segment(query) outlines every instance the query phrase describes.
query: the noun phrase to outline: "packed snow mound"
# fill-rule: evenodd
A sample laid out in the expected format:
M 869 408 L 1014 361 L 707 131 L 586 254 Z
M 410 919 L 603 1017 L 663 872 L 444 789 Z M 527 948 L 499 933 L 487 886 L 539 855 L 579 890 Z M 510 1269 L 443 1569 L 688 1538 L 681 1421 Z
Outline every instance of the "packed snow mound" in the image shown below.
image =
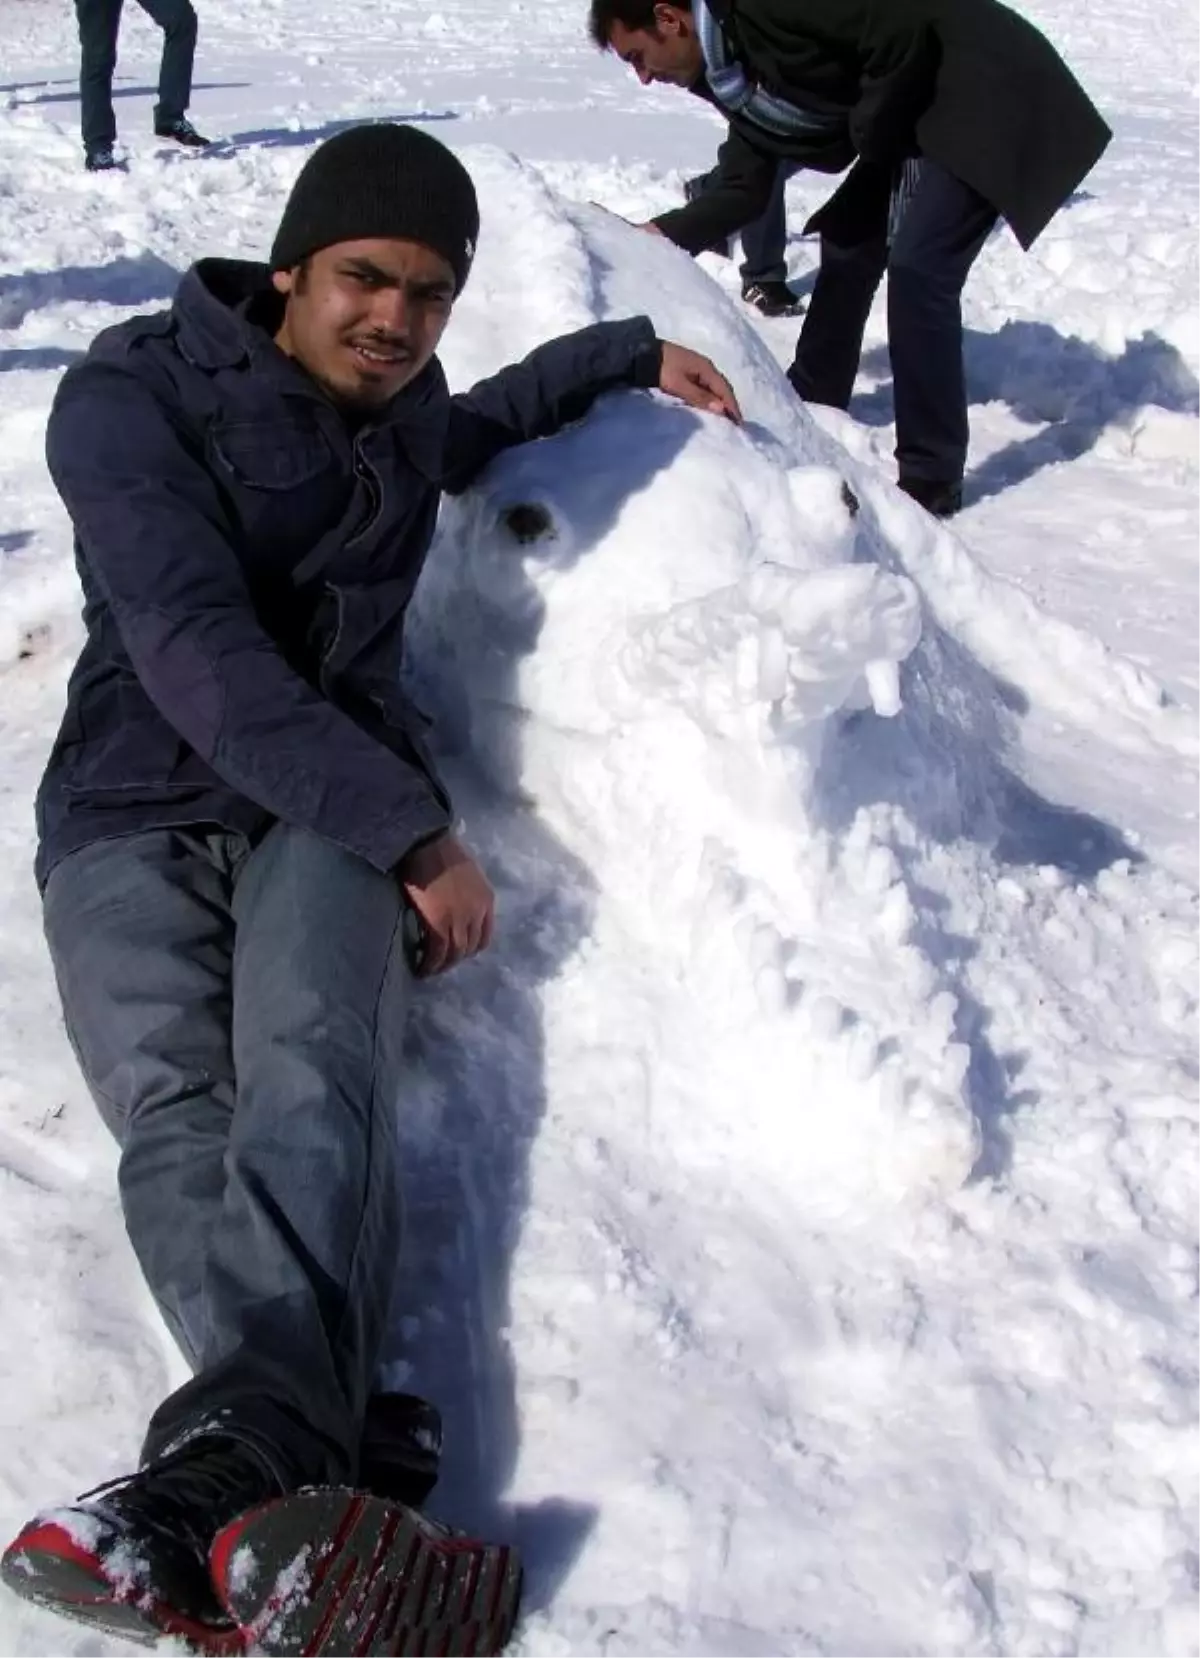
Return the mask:
M 914 1204 L 963 1186 L 982 1155 L 953 950 L 931 916 L 915 867 L 933 843 L 995 843 L 1003 833 L 1010 712 L 1030 697 L 1103 706 L 1110 721 L 1186 751 L 1193 730 L 1146 674 L 981 573 L 952 534 L 860 467 L 813 422 L 744 315 L 692 260 L 595 206 L 566 204 L 510 156 L 478 150 L 468 159 L 488 208 L 479 260 L 447 341 L 448 368 L 459 383 L 535 344 L 548 332 L 648 309 L 660 335 L 707 353 L 734 384 L 746 418 L 743 428 L 651 397 L 610 397 L 579 428 L 505 456 L 464 500 L 450 504 L 422 589 L 413 645 L 426 673 L 436 660 L 440 725 L 501 790 L 518 791 L 594 882 L 597 902 L 577 976 L 579 1003 L 599 994 L 615 964 L 642 970 L 621 1028 L 651 1076 L 649 1110 L 688 1122 L 684 1157 L 708 1167 L 747 1157 L 787 1191 L 802 1181 L 810 1217 L 850 1217 L 865 1202 Z
M 420 596 L 413 653 L 435 679 L 442 735 L 469 752 L 497 789 L 521 794 L 594 883 L 597 903 L 577 984 L 581 1002 L 617 968 L 641 974 L 621 1030 L 652 1074 L 650 1110 L 687 1115 L 685 1157 L 712 1168 L 728 1158 L 761 1160 L 763 1177 L 804 1188 L 809 1213 L 851 1214 L 864 1199 L 911 1203 L 966 1182 L 982 1148 L 966 1085 L 970 1053 L 957 1034 L 959 1010 L 907 865 L 923 837 L 993 833 L 991 783 L 999 784 L 1004 715 L 991 675 L 961 647 L 952 650 L 905 569 L 905 546 L 929 535 L 916 508 L 900 504 L 889 532 L 844 455 L 810 420 L 756 334 L 693 262 L 596 209 L 565 207 L 513 160 L 487 151 L 470 159 L 490 211 L 479 261 L 448 342 L 449 368 L 503 360 L 546 334 L 633 310 L 647 294 L 659 335 L 708 352 L 733 382 L 747 418 L 742 429 L 646 395 L 610 397 L 578 428 L 504 457 L 466 498 L 448 506 Z

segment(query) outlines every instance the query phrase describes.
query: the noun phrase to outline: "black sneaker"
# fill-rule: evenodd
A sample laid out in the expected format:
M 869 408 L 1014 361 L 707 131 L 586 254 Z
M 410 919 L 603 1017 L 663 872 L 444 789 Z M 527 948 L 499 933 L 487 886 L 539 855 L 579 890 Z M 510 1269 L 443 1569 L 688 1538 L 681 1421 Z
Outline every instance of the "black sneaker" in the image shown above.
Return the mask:
M 763 315 L 771 318 L 796 316 L 802 314 L 805 308 L 804 302 L 781 280 L 745 283 L 742 289 L 742 300 L 752 306 Z
M 442 1446 L 442 1419 L 436 1407 L 418 1396 L 398 1392 L 373 1394 L 368 1401 L 360 1445 L 359 1484 L 372 1494 L 419 1509 L 437 1483 Z
M 185 117 L 169 121 L 155 121 L 154 132 L 157 137 L 170 139 L 186 147 L 195 148 L 209 147 L 212 141 L 200 134 Z
M 488 1544 L 448 1530 L 406 1506 L 350 1490 L 314 1489 L 288 1494 L 233 1519 L 214 1539 L 210 1556 L 212 1582 L 232 1618 L 241 1626 L 247 1651 L 318 1655 L 498 1654 L 508 1642 L 518 1613 L 523 1572 L 515 1549 L 502 1544 Z
M 0 1559 L 0 1579 L 18 1595 L 45 1608 L 128 1639 L 155 1641 L 166 1635 L 184 1641 L 192 1650 L 221 1655 L 241 1652 L 245 1645 L 234 1621 L 217 1598 L 208 1571 L 208 1550 L 220 1529 L 243 1512 L 279 1496 L 281 1487 L 262 1459 L 237 1440 L 205 1434 L 129 1477 L 85 1495 L 74 1505 L 39 1515 L 22 1530 Z
M 89 171 L 123 170 L 123 164 L 116 158 L 112 144 L 97 144 L 88 147 L 85 152 L 85 168 Z
M 931 480 L 913 477 L 900 477 L 897 486 L 933 516 L 940 518 L 949 518 L 962 509 L 962 485 L 960 481 Z

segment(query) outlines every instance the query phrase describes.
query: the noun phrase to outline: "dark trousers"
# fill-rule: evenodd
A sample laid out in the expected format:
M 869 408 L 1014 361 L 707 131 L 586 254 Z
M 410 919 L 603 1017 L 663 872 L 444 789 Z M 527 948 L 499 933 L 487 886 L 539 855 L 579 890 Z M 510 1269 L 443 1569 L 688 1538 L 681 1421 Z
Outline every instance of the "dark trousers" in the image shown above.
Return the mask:
M 740 273 L 743 286 L 766 282 L 787 282 L 786 252 L 787 236 L 786 211 L 786 185 L 796 168 L 785 162 L 779 165 L 768 206 L 760 218 L 741 232 L 742 254 Z
M 779 166 L 767 206 L 760 218 L 741 230 L 742 258 L 740 271 L 743 287 L 762 282 L 787 281 L 786 251 L 787 235 L 785 192 L 788 180 L 799 169 L 798 165 L 783 161 Z M 692 200 L 715 182 L 718 173 L 715 169 L 709 173 L 697 177 L 689 182 L 687 200 Z
M 196 1375 L 157 1408 L 142 1453 L 147 1461 L 197 1432 L 217 1430 L 257 1445 L 287 1483 L 354 1483 L 366 1408 L 384 1339 L 401 1249 L 395 1114 L 403 1088 L 402 1039 L 411 981 L 403 951 L 400 885 L 355 856 L 302 830 L 277 824 L 256 847 L 234 834 L 155 830 L 87 846 L 55 866 L 44 893 L 44 919 L 67 1026 L 84 1078 L 120 1147 L 119 1188 L 127 1230 L 151 1292 Z
M 820 266 L 788 377 L 803 400 L 847 408 L 860 362 L 864 331 L 874 297 L 885 271 L 888 277 L 888 337 L 893 377 L 898 466 L 901 477 L 956 483 L 963 477 L 969 436 L 962 342 L 961 293 L 970 269 L 997 220 L 996 211 L 983 197 L 936 163 L 924 158 L 889 245 L 887 204 L 881 200 L 878 221 L 857 244 L 839 245 L 822 236 Z
M 83 142 L 86 148 L 113 143 L 117 133 L 111 96 L 122 0 L 75 0 L 81 46 L 81 70 L 80 83 Z M 193 63 L 197 34 L 197 17 L 189 0 L 138 0 L 144 9 L 165 34 L 154 120 L 158 124 L 183 118 L 190 99 Z

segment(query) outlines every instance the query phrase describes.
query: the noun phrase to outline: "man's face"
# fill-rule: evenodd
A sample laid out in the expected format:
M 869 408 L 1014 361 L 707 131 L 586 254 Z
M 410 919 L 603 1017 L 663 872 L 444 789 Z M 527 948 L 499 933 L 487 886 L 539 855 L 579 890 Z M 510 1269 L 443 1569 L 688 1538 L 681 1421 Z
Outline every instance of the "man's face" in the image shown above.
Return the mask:
M 379 408 L 419 374 L 433 356 L 450 316 L 455 293 L 454 273 L 446 261 L 424 245 L 405 240 L 373 239 L 338 244 L 320 251 L 293 270 L 273 273 L 274 286 L 287 297 L 284 319 L 275 342 L 304 366 L 338 404 L 364 413 Z
M 668 4 L 659 4 L 654 7 L 655 24 L 653 28 L 632 30 L 615 21 L 608 36 L 611 49 L 634 70 L 643 85 L 662 83 L 689 88 L 703 72 L 703 57 L 690 12 Z

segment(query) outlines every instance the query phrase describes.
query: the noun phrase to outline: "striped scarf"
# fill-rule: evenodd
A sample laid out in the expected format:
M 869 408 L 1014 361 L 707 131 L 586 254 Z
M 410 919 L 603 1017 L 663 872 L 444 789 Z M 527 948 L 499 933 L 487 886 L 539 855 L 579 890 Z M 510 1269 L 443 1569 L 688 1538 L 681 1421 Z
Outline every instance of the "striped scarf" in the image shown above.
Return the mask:
M 775 96 L 749 80 L 743 67 L 732 55 L 724 31 L 704 0 L 693 0 L 693 15 L 704 60 L 707 81 L 717 102 L 729 112 L 741 115 L 771 135 L 784 138 L 810 134 L 841 135 L 847 131 L 846 116 L 805 109 Z

